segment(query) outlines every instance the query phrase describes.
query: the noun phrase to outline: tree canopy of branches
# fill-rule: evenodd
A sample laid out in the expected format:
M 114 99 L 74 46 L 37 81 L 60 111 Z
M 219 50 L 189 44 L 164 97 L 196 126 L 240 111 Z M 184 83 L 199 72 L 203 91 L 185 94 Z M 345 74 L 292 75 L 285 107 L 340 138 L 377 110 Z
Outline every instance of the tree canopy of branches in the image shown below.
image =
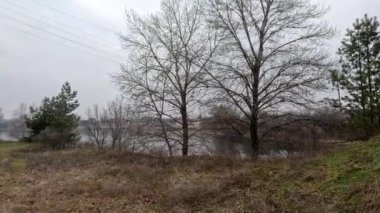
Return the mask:
M 357 20 L 353 25 L 353 29 L 348 29 L 346 36 L 342 42 L 342 45 L 338 52 L 341 57 L 340 62 L 343 70 L 339 73 L 335 73 L 333 80 L 337 82 L 346 93 L 342 100 L 345 108 L 355 117 L 360 117 L 362 121 L 368 124 L 380 124 L 380 68 L 380 39 L 379 22 L 374 18 L 369 18 L 366 14 L 363 19 Z
M 87 114 L 88 120 L 86 126 L 86 132 L 89 139 L 91 143 L 96 144 L 99 149 L 103 149 L 106 145 L 108 136 L 109 136 L 109 130 L 105 125 L 107 117 L 106 114 L 105 110 L 96 105 L 95 105 L 87 110 Z
M 189 152 L 189 142 L 194 134 L 189 129 L 194 113 L 195 105 L 205 96 L 200 91 L 206 78 L 204 70 L 213 55 L 216 46 L 213 42 L 213 38 L 208 32 L 204 18 L 205 1 L 199 0 L 162 0 L 161 5 L 161 11 L 145 17 L 139 15 L 132 11 L 127 14 L 128 34 L 122 37 L 129 54 L 128 64 L 124 66 L 121 73 L 116 76 L 116 80 L 125 92 L 131 99 L 136 101 L 147 112 L 156 117 L 161 125 L 162 133 L 161 137 L 165 139 L 170 153 L 173 144 L 180 144 L 182 148 L 182 155 L 187 156 Z M 180 130 L 172 126 L 180 126 Z
M 21 103 L 17 109 L 13 112 L 13 116 L 14 118 L 9 121 L 8 130 L 10 136 L 14 138 L 21 140 L 19 141 L 24 141 L 28 139 L 26 138 L 27 132 L 27 128 L 25 122 L 25 121 L 27 114 L 28 109 L 27 104 L 23 103 Z
M 31 140 L 34 141 L 47 143 L 54 148 L 65 148 L 67 144 L 70 144 L 78 141 L 80 136 L 77 130 L 80 118 L 74 112 L 79 106 L 78 100 L 76 100 L 77 92 L 72 90 L 70 85 L 67 81 L 62 87 L 61 91 L 58 95 L 51 98 L 47 97 L 43 99 L 42 104 L 38 108 L 30 107 L 30 117 L 26 117 L 26 125 L 31 131 Z
M 266 133 L 272 129 L 284 124 L 270 121 L 284 116 L 284 108 L 294 107 L 304 107 L 311 102 L 315 90 L 322 88 L 322 83 L 326 78 L 327 70 L 330 65 L 327 60 L 327 55 L 320 47 L 324 45 L 324 41 L 332 36 L 333 32 L 326 23 L 321 20 L 326 12 L 321 6 L 308 0 L 209 0 L 209 22 L 218 35 L 222 35 L 223 39 L 219 49 L 217 57 L 213 58 L 213 69 L 206 69 L 213 80 L 213 86 L 224 93 L 220 96 L 242 113 L 244 117 L 243 121 L 248 125 L 253 156 L 258 154 L 260 142 L 264 140 Z M 276 125 L 263 129 L 269 123 L 273 123 Z
M 121 150 L 129 145 L 130 125 L 130 121 L 132 117 L 131 112 L 129 108 L 122 99 L 117 99 L 107 104 L 107 108 L 101 108 L 97 105 L 95 105 L 91 108 L 88 109 L 87 113 L 88 119 L 86 127 L 87 136 L 91 142 L 97 145 L 97 147 L 101 149 L 106 147 L 107 144 L 113 149 Z

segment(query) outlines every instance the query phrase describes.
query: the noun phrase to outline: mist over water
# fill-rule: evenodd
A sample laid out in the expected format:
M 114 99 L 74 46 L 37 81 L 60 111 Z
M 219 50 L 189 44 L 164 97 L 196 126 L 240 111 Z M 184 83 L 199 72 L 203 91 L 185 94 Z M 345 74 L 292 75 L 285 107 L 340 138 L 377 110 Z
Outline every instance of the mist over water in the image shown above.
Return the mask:
M 0 141 L 14 141 L 18 140 L 10 136 L 8 132 L 6 131 L 1 131 L 0 129 Z
M 190 155 L 210 155 L 227 154 L 231 155 L 233 153 L 221 153 L 220 146 L 222 142 L 217 140 L 214 138 L 208 138 L 204 141 L 197 140 L 193 140 L 190 151 Z M 147 148 L 146 144 L 142 143 L 139 144 L 139 141 L 135 141 L 133 147 L 134 145 L 134 151 L 139 151 L 143 153 L 150 154 L 148 153 L 155 154 L 160 153 L 161 155 L 168 156 L 167 150 L 165 142 L 160 142 L 156 141 L 151 143 L 152 144 L 147 146 L 151 148 L 148 150 L 144 150 L 144 148 Z M 285 158 L 292 154 L 290 151 L 278 149 L 271 149 L 266 152 L 261 154 L 260 158 L 264 159 Z M 5 141 L 18 141 L 18 139 L 11 136 L 7 130 L 0 130 L 0 142 Z M 81 137 L 79 143 L 89 143 L 89 139 L 84 127 L 81 127 L 78 129 Z M 240 148 L 242 149 L 233 154 L 233 156 L 238 157 L 244 158 L 248 156 L 247 153 L 244 153 L 244 148 Z M 172 147 L 175 155 L 181 155 L 181 147 L 177 144 Z

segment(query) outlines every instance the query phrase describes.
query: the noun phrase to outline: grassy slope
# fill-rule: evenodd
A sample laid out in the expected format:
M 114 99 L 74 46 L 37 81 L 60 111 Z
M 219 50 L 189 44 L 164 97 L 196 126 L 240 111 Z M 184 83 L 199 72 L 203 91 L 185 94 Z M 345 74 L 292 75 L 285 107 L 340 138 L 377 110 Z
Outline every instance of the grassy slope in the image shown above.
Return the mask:
M 262 161 L 256 162 L 207 157 L 179 158 L 171 159 L 137 155 L 114 153 L 102 153 L 91 150 L 85 150 L 50 152 L 37 152 L 31 145 L 10 143 L 0 144 L 0 210 L 19 212 L 49 212 L 77 210 L 87 212 L 195 212 L 302 212 L 371 211 L 375 212 L 380 210 L 380 137 L 365 143 L 355 144 L 333 153 L 307 160 L 296 160 Z

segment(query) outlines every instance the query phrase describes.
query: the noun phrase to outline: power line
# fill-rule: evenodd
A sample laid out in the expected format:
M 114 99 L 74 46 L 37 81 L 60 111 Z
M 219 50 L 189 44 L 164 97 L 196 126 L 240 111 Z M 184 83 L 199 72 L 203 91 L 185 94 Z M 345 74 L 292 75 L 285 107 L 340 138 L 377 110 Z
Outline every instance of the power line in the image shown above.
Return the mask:
M 53 22 L 59 25 L 61 25 L 66 27 L 69 29 L 73 30 L 86 36 L 90 36 L 90 37 L 95 39 L 101 42 L 103 42 L 104 39 L 101 38 L 96 35 L 93 34 L 83 30 L 76 27 L 71 26 L 64 23 L 51 18 L 51 17 L 46 16 L 34 11 L 29 8 L 25 7 L 15 3 L 8 0 L 0 0 L 0 2 L 7 3 L 7 4 L 20 9 L 28 12 Z
M 116 33 L 113 30 L 106 27 L 102 26 L 98 24 L 93 23 L 80 17 L 72 15 L 64 11 L 57 9 L 46 4 L 44 4 L 34 0 L 29 0 L 32 2 L 36 4 L 49 9 L 56 12 L 71 18 L 74 19 L 76 19 L 82 22 L 93 26 L 104 31 L 110 32 L 112 33 Z
M 66 45 L 62 43 L 59 43 L 53 40 L 46 38 L 34 33 L 27 31 L 19 29 L 11 25 L 5 24 L 0 22 L 0 25 L 4 27 L 10 28 L 12 30 L 24 33 L 29 35 L 40 39 L 46 42 L 48 42 L 62 46 L 72 50 L 74 49 L 73 47 Z M 98 58 L 112 62 L 118 64 L 120 64 L 121 63 L 113 59 L 94 54 L 91 52 L 86 51 L 81 49 L 75 49 L 83 52 L 89 54 Z
M 49 27 L 54 28 L 60 31 L 74 36 L 78 36 L 88 40 L 89 39 L 91 39 L 92 38 L 88 38 L 76 33 L 70 32 L 60 27 L 53 25 L 49 24 L 49 23 L 42 21 L 38 19 L 22 13 L 12 9 L 8 7 L 4 7 L 0 5 L 0 9 L 4 9 L 7 12 L 11 12 L 21 16 L 25 17 L 34 21 L 40 23 Z M 100 44 L 100 42 L 94 40 L 93 42 L 95 42 L 106 48 L 111 48 L 103 45 L 106 43 L 102 42 Z
M 80 46 L 97 51 L 98 52 L 103 53 L 103 50 L 96 48 L 86 44 L 60 35 L 46 30 L 42 28 L 29 24 L 4 14 L 0 14 L 0 17 L 3 17 L 14 22 L 21 24 L 34 29 L 45 33 L 59 38 L 63 40 L 65 40 Z
M 95 51 L 100 53 L 102 52 L 97 49 L 92 47 L 73 40 L 50 32 L 34 26 L 32 25 L 27 24 L 20 21 L 11 17 L 7 17 L 3 15 L 1 16 L 15 22 L 26 26 L 43 32 L 61 39 L 89 49 L 95 50 Z M 56 42 L 57 41 L 51 40 L 45 40 L 48 39 L 37 34 L 27 31 L 21 30 L 16 28 L 11 25 L 5 24 L 0 22 L 1 25 L 12 29 L 21 32 L 37 37 L 45 41 L 47 41 L 67 47 L 71 49 L 73 49 L 73 48 L 64 44 Z M 85 51 L 87 53 L 97 57 L 111 61 L 115 63 L 120 64 L 120 62 L 119 61 L 109 57 L 106 57 L 95 54 Z
M 72 50 L 74 49 L 73 47 L 66 45 L 62 43 L 59 43 L 53 40 L 46 38 L 34 33 L 16 28 L 14 26 L 6 24 L 0 22 L 0 25 L 4 27 L 10 28 L 12 30 L 24 33 L 29 35 L 40 39 L 46 42 L 48 42 L 62 46 Z M 88 52 L 81 49 L 75 49 L 91 55 L 102 59 L 105 60 L 118 64 L 120 64 L 121 63 L 113 59 L 104 57 L 99 55 L 93 54 L 92 52 Z

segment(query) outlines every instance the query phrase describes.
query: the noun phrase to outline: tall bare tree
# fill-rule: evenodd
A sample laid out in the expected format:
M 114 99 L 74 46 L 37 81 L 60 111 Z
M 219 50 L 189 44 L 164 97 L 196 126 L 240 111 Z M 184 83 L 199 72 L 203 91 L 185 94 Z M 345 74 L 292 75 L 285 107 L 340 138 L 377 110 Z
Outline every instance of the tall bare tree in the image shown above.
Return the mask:
M 148 120 L 144 122 L 146 126 L 150 126 L 148 132 L 145 132 L 145 135 L 155 138 L 161 139 L 165 141 L 169 155 L 173 157 L 173 146 L 180 141 L 176 140 L 175 130 L 172 127 L 168 121 L 166 113 L 168 113 L 165 100 L 166 100 L 166 94 L 165 87 L 166 89 L 167 80 L 165 76 L 159 76 L 155 79 L 156 83 L 154 85 L 151 78 L 150 80 L 149 76 L 149 72 L 142 73 L 134 71 L 137 70 L 133 68 L 128 70 L 126 68 L 124 75 L 120 76 L 118 80 L 128 82 L 128 85 L 135 85 L 132 87 L 123 88 L 127 90 L 126 93 L 130 95 L 131 100 L 135 101 L 135 104 L 146 117 L 151 117 L 155 118 L 152 123 Z M 157 129 L 157 121 L 159 126 Z
M 88 137 L 91 142 L 96 144 L 99 149 L 103 149 L 106 145 L 108 136 L 109 136 L 109 130 L 107 125 L 106 127 L 106 120 L 107 118 L 106 111 L 98 106 L 99 105 L 94 105 L 93 107 L 88 109 L 87 112 L 88 122 L 86 126 L 86 132 Z
M 283 116 L 284 108 L 297 107 L 303 107 L 312 100 L 314 91 L 321 88 L 323 80 L 328 72 L 325 72 L 329 66 L 326 53 L 319 47 L 324 46 L 324 41 L 332 36 L 333 32 L 326 23 L 321 20 L 327 11 L 319 5 L 308 0 L 209 0 L 209 10 L 210 22 L 218 34 L 226 36 L 219 51 L 219 56 L 213 59 L 214 69 L 207 71 L 215 82 L 214 86 L 224 92 L 230 104 L 236 107 L 244 116 L 249 129 L 252 152 L 257 157 L 260 142 L 264 138 L 265 132 L 282 124 L 272 121 Z M 259 131 L 269 124 L 273 124 L 264 131 Z
M 112 149 L 121 149 L 128 144 L 128 136 L 130 111 L 125 103 L 122 99 L 117 99 L 109 103 L 105 111 L 104 116 L 104 122 L 106 127 L 109 131 L 110 140 Z
M 9 121 L 8 130 L 11 137 L 18 139 L 25 139 L 27 132 L 27 128 L 25 123 L 26 117 L 28 113 L 28 108 L 27 104 L 23 103 L 21 103 L 17 109 L 13 112 L 13 119 L 12 119 Z
M 132 11 L 127 14 L 128 34 L 121 37 L 130 53 L 128 66 L 124 66 L 122 71 L 116 78 L 119 85 L 138 96 L 143 96 L 142 100 L 152 109 L 153 108 L 161 123 L 166 120 L 180 126 L 180 132 L 171 131 L 176 136 L 170 138 L 182 144 L 182 155 L 187 156 L 189 152 L 189 142 L 193 135 L 190 131 L 192 113 L 195 106 L 204 94 L 199 94 L 205 79 L 205 68 L 208 64 L 217 46 L 205 23 L 204 16 L 205 0 L 163 0 L 161 4 L 161 11 L 144 18 Z M 165 126 L 161 125 L 165 134 Z

